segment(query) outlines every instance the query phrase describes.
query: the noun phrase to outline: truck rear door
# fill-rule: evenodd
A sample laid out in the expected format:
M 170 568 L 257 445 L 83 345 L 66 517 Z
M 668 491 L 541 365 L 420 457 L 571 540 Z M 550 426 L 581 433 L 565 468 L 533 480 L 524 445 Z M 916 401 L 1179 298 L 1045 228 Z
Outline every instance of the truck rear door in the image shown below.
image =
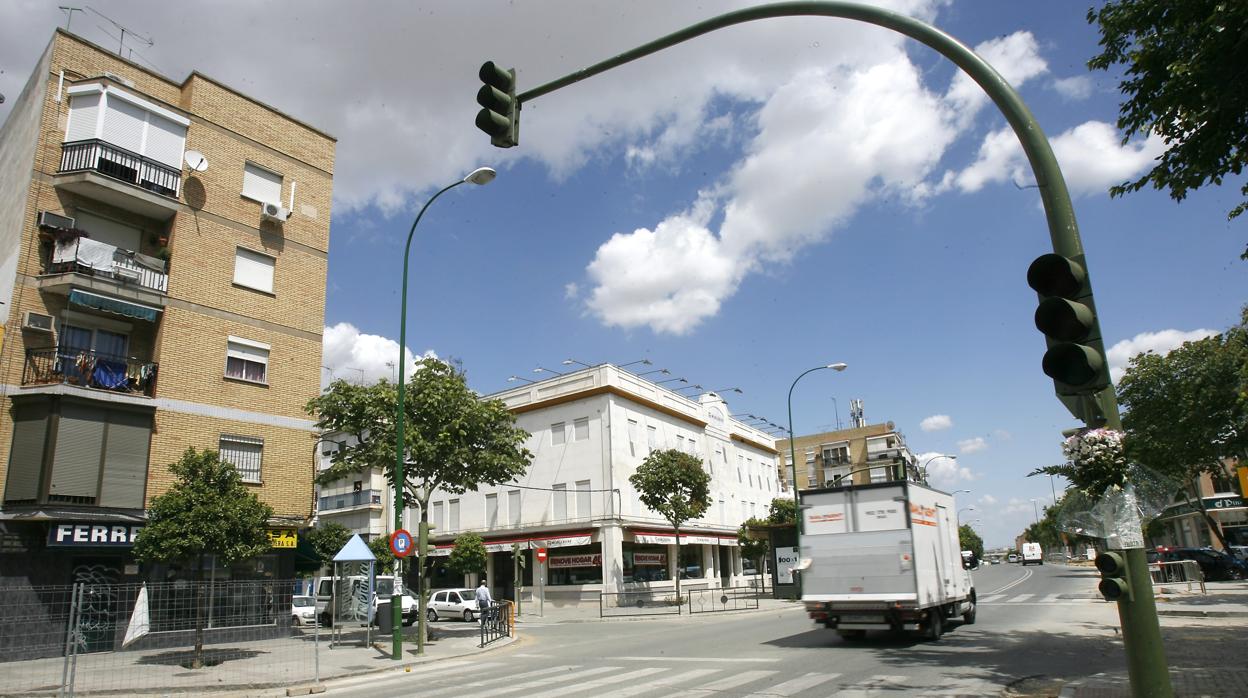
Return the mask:
M 802 557 L 813 561 L 803 575 L 803 599 L 814 601 L 904 601 L 915 599 L 914 554 L 911 533 L 906 524 L 904 492 L 902 486 L 843 489 L 809 493 L 803 496 L 804 532 L 802 538 Z

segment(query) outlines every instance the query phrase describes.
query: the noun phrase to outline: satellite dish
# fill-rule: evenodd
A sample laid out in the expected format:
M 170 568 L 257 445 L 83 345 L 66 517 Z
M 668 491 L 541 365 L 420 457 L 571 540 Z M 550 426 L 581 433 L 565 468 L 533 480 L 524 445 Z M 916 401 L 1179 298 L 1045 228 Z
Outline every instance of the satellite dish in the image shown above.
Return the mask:
M 204 172 L 208 167 L 208 162 L 204 155 L 197 151 L 191 150 L 186 152 L 184 158 L 186 163 L 191 170 L 195 172 Z

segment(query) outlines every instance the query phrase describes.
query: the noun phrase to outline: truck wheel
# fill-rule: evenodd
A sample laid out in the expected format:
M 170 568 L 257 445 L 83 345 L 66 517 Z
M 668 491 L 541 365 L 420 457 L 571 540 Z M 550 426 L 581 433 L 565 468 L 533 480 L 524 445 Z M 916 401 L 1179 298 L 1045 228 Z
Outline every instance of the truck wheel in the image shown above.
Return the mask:
M 967 625 L 975 624 L 977 611 L 977 599 L 973 591 L 970 598 L 970 604 L 968 610 L 962 615 L 963 623 Z
M 934 608 L 929 614 L 928 621 L 925 628 L 924 639 L 935 642 L 940 640 L 943 634 L 943 609 L 939 608 Z
M 852 641 L 864 639 L 866 635 L 866 630 L 838 630 L 838 633 L 843 640 Z

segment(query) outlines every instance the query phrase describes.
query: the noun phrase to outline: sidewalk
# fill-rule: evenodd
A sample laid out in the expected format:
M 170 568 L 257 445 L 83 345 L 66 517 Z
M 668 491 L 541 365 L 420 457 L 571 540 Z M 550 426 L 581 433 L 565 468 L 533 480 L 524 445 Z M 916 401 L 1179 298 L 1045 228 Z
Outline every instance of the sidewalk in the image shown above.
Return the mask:
M 1248 626 L 1243 619 L 1248 616 L 1248 581 L 1206 583 L 1207 594 L 1201 594 L 1197 585 L 1189 592 L 1186 584 L 1162 584 L 1154 588 L 1170 676 L 1176 697 L 1216 697 L 1237 698 L 1248 695 L 1248 669 L 1241 664 L 1240 651 L 1248 637 Z M 1128 673 L 1124 670 L 1096 675 L 1067 684 L 1061 692 L 1062 698 L 1131 698 Z
M 629 609 L 614 609 L 604 618 L 598 605 L 584 604 L 577 606 L 557 606 L 548 602 L 543 609 L 539 603 L 524 603 L 516 619 L 517 627 L 522 630 L 526 626 L 535 626 L 574 623 L 605 622 L 622 622 L 695 616 L 718 617 L 730 614 L 769 612 L 803 609 L 802 605 L 791 600 L 766 598 L 758 599 L 758 608 L 742 608 L 734 610 L 721 610 L 690 613 L 690 607 L 687 601 L 682 605 L 680 614 L 676 613 L 673 606 L 669 609 L 640 610 L 632 613 Z

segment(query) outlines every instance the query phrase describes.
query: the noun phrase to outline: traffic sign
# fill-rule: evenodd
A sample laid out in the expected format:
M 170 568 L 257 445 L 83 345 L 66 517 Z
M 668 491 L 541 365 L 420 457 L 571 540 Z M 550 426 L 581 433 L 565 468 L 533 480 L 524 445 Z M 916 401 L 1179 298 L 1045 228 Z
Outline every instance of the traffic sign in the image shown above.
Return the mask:
M 539 563 L 544 563 L 547 559 L 547 550 L 544 548 L 538 548 L 536 552 L 536 558 Z
M 403 529 L 398 529 L 391 535 L 389 546 L 391 550 L 397 558 L 403 558 L 410 554 L 414 548 L 413 539 L 410 533 Z

